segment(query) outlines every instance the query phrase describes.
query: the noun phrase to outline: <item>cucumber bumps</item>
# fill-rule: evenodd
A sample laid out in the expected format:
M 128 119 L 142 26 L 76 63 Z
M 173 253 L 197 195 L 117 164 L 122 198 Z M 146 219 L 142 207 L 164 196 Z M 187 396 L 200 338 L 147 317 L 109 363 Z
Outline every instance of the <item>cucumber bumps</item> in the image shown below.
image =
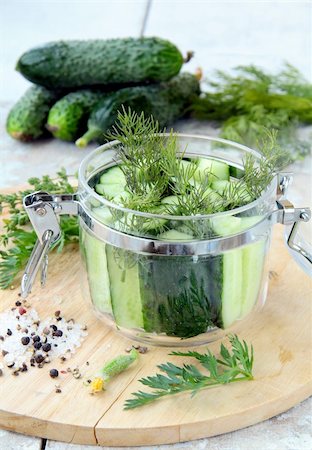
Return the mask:
M 178 74 L 183 63 L 182 55 L 175 45 L 166 40 L 154 37 L 142 38 L 131 38 L 107 40 L 65 41 L 52 42 L 30 50 L 23 54 L 17 63 L 16 69 L 28 80 L 51 89 L 66 88 L 77 88 L 85 86 L 102 85 L 122 85 L 137 84 L 143 82 L 158 82 L 167 80 Z
M 6 125 L 7 132 L 15 139 L 23 141 L 31 141 L 43 135 L 45 130 L 45 125 L 49 110 L 58 97 L 57 94 L 40 86 L 31 86 L 14 106 L 9 113 Z

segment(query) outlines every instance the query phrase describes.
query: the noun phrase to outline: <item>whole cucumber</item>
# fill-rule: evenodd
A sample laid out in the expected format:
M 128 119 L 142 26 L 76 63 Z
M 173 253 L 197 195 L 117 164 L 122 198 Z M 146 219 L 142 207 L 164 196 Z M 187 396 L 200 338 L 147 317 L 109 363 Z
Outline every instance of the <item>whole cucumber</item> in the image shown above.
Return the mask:
M 178 48 L 170 42 L 156 37 L 143 37 L 141 38 L 132 38 L 105 40 L 65 41 L 52 42 L 28 51 L 21 56 L 17 63 L 16 69 L 27 79 L 37 84 L 50 88 L 76 88 L 97 85 L 123 85 L 136 84 L 148 81 L 155 82 L 167 80 L 179 73 L 184 60 Z
M 15 139 L 22 141 L 31 141 L 43 135 L 45 131 L 45 125 L 48 114 L 50 108 L 57 99 L 59 95 L 40 86 L 31 86 L 12 108 L 8 115 L 6 125 L 7 132 Z
M 156 85 L 131 87 L 122 89 L 109 95 L 97 105 L 92 112 L 88 121 L 88 131 L 81 138 L 76 141 L 77 147 L 85 147 L 90 141 L 95 140 L 102 143 L 105 140 L 104 135 L 117 119 L 118 112 L 122 107 L 129 108 L 138 113 L 144 112 L 147 116 L 152 115 L 159 123 L 161 127 L 169 124 L 184 115 L 193 98 L 200 93 L 199 82 L 195 76 L 189 73 L 182 73 L 169 81 Z
M 49 111 L 46 127 L 54 137 L 67 141 L 74 141 L 86 128 L 87 120 L 91 111 L 99 101 L 109 94 L 90 90 L 84 90 L 73 92 L 66 95 L 55 103 Z

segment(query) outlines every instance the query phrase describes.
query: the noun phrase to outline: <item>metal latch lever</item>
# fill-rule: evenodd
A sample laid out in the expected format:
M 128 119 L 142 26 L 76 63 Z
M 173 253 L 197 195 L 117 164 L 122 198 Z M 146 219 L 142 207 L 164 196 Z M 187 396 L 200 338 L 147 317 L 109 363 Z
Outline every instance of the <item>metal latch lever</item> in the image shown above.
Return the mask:
M 35 279 L 40 267 L 41 267 L 41 285 L 44 286 L 46 281 L 48 261 L 48 253 L 53 235 L 53 233 L 51 230 L 47 230 L 44 234 L 42 240 L 42 244 L 38 239 L 33 249 L 24 272 L 21 283 L 21 297 L 26 298 L 30 292 Z

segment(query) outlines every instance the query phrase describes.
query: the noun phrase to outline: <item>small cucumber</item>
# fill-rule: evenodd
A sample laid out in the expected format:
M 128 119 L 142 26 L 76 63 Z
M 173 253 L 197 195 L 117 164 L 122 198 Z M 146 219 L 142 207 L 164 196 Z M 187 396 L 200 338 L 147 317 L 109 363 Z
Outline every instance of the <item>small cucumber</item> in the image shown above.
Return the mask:
M 81 138 L 76 141 L 77 147 L 85 147 L 90 141 L 95 140 L 99 142 L 105 141 L 104 135 L 115 122 L 119 112 L 123 107 L 127 109 L 130 107 L 132 110 L 139 114 L 143 111 L 147 117 L 151 115 L 159 122 L 161 127 L 171 123 L 185 114 L 187 109 L 190 105 L 193 97 L 198 95 L 199 91 L 199 83 L 194 75 L 187 73 L 183 73 L 167 82 L 156 85 L 144 86 L 139 86 L 122 89 L 110 95 L 98 104 L 92 112 L 88 121 L 88 131 Z
M 107 94 L 90 90 L 80 90 L 82 91 L 73 92 L 66 95 L 55 103 L 49 111 L 46 127 L 51 133 L 55 137 L 65 141 L 73 141 L 85 130 L 88 117 L 91 111 L 100 100 L 104 98 Z
M 45 125 L 48 114 L 50 108 L 60 95 L 39 86 L 31 86 L 10 111 L 7 118 L 6 127 L 8 133 L 15 139 L 22 141 L 31 141 L 37 139 L 45 133 Z

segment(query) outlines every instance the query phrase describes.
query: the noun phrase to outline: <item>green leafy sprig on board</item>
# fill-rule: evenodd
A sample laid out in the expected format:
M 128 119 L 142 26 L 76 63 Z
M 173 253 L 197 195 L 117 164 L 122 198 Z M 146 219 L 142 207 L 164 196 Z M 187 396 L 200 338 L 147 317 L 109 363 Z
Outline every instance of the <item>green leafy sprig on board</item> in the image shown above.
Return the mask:
M 279 130 L 279 143 L 288 150 L 293 160 L 299 159 L 307 155 L 311 151 L 311 146 L 308 142 L 300 140 L 297 135 L 297 124 L 302 123 L 312 124 L 312 84 L 305 80 L 297 69 L 287 63 L 284 68 L 276 75 L 270 74 L 255 66 L 240 66 L 234 69 L 234 75 L 221 71 L 216 71 L 213 79 L 207 81 L 208 91 L 194 102 L 193 109 L 195 117 L 202 119 L 221 121 L 221 137 L 255 148 L 263 135 L 263 128 Z
M 181 352 L 172 352 L 171 355 L 189 357 L 193 358 L 200 364 L 201 368 L 191 364 L 185 364 L 181 367 L 169 362 L 158 366 L 161 372 L 153 376 L 146 377 L 139 380 L 142 384 L 152 389 L 152 392 L 147 392 L 139 391 L 132 394 L 133 398 L 126 400 L 124 407 L 127 409 L 133 409 L 150 403 L 163 397 L 189 391 L 194 395 L 200 390 L 225 384 L 241 381 L 253 380 L 252 370 L 254 357 L 252 344 L 249 348 L 245 341 L 240 341 L 237 335 L 230 335 L 229 339 L 231 346 L 231 350 L 229 350 L 221 343 L 219 358 L 212 354 L 210 350 L 205 353 L 200 353 L 195 351 Z
M 3 232 L 0 238 L 0 245 L 2 248 L 0 251 L 0 288 L 4 289 L 11 286 L 16 276 L 25 266 L 37 239 L 36 234 L 29 225 L 29 221 L 28 216 L 22 205 L 22 201 L 23 197 L 34 191 L 46 191 L 52 194 L 65 193 L 63 192 L 73 193 L 74 189 L 69 181 L 69 177 L 64 168 L 57 173 L 57 178 L 53 180 L 50 176 L 46 175 L 41 178 L 32 178 L 28 180 L 30 187 L 24 191 L 20 191 L 12 194 L 0 194 L 0 213 L 7 213 L 7 217 L 3 219 Z M 65 244 L 78 241 L 79 231 L 78 222 L 76 217 L 68 216 L 60 216 L 61 237 L 54 246 L 60 253 Z

